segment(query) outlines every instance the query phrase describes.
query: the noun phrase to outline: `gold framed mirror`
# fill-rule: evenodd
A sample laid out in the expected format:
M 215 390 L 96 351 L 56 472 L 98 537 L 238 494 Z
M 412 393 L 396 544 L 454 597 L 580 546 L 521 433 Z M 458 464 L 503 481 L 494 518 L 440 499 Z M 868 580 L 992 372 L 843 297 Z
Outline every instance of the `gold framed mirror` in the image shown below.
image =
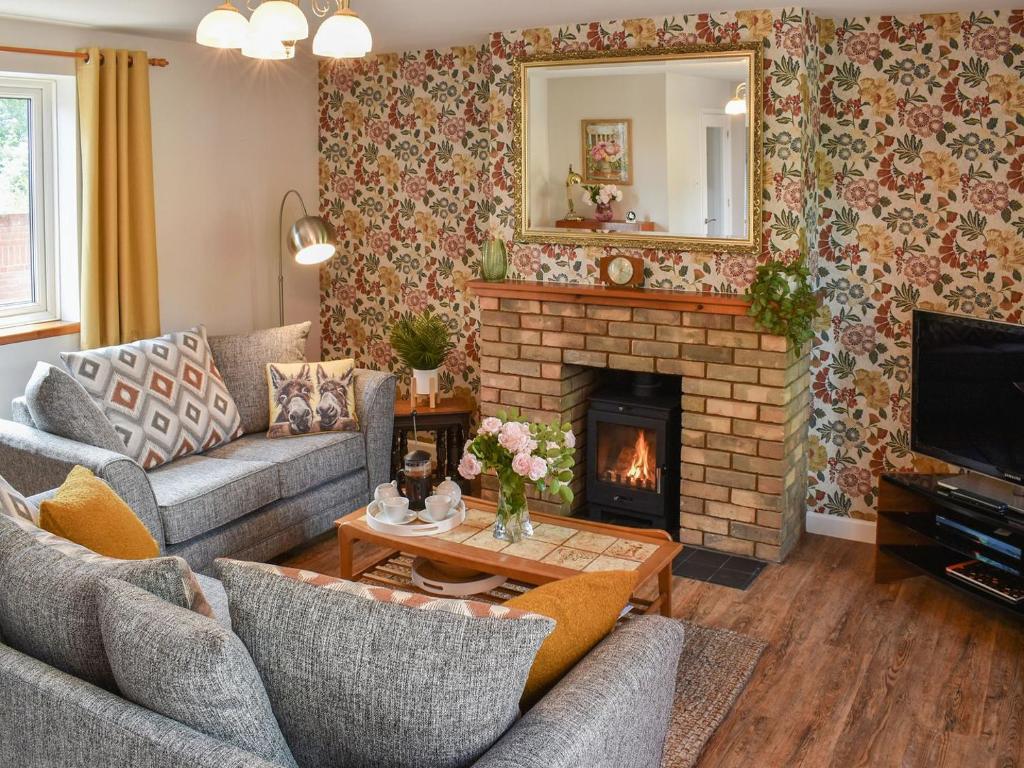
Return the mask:
M 527 57 L 519 61 L 514 107 L 517 130 L 516 239 L 522 242 L 679 250 L 758 253 L 761 246 L 763 166 L 763 45 L 757 42 L 605 51 L 573 51 Z

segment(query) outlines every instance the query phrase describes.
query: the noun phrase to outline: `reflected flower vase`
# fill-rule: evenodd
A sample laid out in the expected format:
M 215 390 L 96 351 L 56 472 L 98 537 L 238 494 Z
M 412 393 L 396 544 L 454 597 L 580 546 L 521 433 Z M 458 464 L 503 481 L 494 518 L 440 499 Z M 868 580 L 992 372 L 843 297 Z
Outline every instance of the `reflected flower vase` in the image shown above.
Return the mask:
M 493 533 L 494 539 L 515 543 L 532 536 L 533 528 L 530 518 L 526 500 L 524 484 L 520 481 L 514 488 L 499 481 L 498 500 L 496 518 Z
M 596 204 L 595 220 L 602 222 L 610 222 L 613 218 L 614 214 L 610 203 L 599 203 Z

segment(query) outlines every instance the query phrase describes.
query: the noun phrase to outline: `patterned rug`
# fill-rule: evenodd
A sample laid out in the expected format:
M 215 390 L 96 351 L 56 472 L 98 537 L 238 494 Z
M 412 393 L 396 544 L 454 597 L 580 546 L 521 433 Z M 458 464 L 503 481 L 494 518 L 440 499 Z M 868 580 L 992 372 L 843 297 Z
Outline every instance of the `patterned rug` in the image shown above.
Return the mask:
M 678 671 L 674 710 L 666 742 L 662 768 L 690 768 L 696 764 L 704 746 L 726 717 L 744 689 L 766 646 L 765 642 L 726 630 L 709 628 L 683 621 L 686 634 Z
M 692 768 L 696 763 L 704 746 L 726 717 L 744 689 L 767 644 L 762 641 L 728 630 L 708 628 L 682 620 L 686 633 L 678 670 L 674 709 L 665 746 L 662 768 Z M 401 589 L 417 591 L 411 583 L 410 572 L 413 558 L 399 554 L 364 574 L 359 581 Z M 528 586 L 509 581 L 497 589 L 473 597 L 488 602 L 502 602 L 528 590 Z

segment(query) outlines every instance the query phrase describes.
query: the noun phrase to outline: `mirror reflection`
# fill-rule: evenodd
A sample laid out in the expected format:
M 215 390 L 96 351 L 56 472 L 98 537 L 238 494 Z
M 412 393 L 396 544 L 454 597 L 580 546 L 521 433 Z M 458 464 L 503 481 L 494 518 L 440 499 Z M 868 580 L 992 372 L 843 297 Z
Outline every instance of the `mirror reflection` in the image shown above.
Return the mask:
M 745 241 L 751 239 L 751 133 L 748 85 L 752 68 L 752 55 L 713 55 L 633 61 L 544 62 L 526 67 L 525 82 L 523 215 L 528 233 L 617 233 L 644 238 L 687 237 Z

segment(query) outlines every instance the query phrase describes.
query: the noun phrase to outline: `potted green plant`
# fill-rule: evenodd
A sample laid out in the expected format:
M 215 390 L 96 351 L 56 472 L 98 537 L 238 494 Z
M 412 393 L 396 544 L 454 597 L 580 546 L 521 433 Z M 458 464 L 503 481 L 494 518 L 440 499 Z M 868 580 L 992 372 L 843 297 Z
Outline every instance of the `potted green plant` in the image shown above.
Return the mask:
M 421 394 L 435 393 L 439 391 L 438 370 L 455 345 L 451 338 L 450 330 L 442 317 L 428 310 L 420 314 L 403 314 L 392 327 L 390 333 L 390 342 L 395 352 L 403 363 L 411 369 L 416 393 Z
M 794 348 L 798 348 L 814 336 L 812 325 L 819 304 L 810 284 L 810 273 L 803 258 L 789 264 L 773 261 L 758 267 L 755 278 L 750 288 L 751 306 L 748 313 L 767 332 L 788 338 Z

